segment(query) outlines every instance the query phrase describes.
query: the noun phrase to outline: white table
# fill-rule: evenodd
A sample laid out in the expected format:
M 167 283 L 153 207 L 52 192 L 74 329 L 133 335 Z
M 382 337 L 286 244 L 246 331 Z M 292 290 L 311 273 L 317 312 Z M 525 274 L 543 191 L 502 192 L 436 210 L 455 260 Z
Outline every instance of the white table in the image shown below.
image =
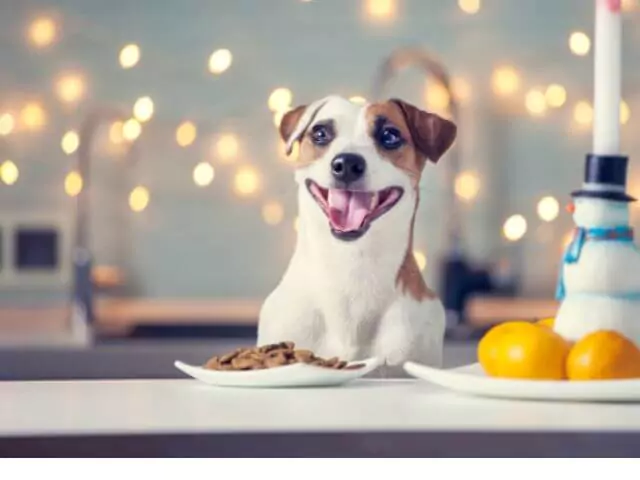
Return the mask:
M 640 456 L 640 405 L 622 404 L 564 404 L 508 401 L 460 396 L 418 381 L 404 380 L 390 381 L 362 380 L 340 388 L 263 390 L 213 388 L 185 378 L 185 380 L 167 380 L 0 382 L 0 456 L 388 456 Z

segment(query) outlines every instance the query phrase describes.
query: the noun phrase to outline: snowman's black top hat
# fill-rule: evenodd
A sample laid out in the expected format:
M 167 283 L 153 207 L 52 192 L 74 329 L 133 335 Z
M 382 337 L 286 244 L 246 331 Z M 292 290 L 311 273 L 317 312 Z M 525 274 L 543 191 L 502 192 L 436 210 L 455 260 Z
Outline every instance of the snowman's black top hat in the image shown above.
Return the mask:
M 582 197 L 599 198 L 617 201 L 628 202 L 637 201 L 634 197 L 630 196 L 625 192 L 628 160 L 628 157 L 619 155 L 600 155 L 590 154 L 586 156 L 585 167 L 585 172 L 584 181 L 581 189 L 572 193 L 572 197 Z

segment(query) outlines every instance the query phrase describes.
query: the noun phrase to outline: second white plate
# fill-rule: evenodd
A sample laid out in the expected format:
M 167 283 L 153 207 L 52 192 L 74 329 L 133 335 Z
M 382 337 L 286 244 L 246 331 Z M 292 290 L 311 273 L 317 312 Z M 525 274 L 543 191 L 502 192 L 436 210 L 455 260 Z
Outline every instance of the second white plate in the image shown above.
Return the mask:
M 176 360 L 174 366 L 186 374 L 209 385 L 229 387 L 266 388 L 301 387 L 320 387 L 340 385 L 364 376 L 376 369 L 380 364 L 379 360 L 375 358 L 350 363 L 361 363 L 365 366 L 359 369 L 339 370 L 299 363 L 286 366 L 260 370 L 238 371 L 218 371 L 190 365 Z
M 578 402 L 640 402 L 640 379 L 595 381 L 545 381 L 515 380 L 489 377 L 484 372 L 481 366 L 477 363 L 454 369 L 439 369 L 411 362 L 407 362 L 404 366 L 405 371 L 415 377 L 460 393 L 489 397 L 524 400 L 569 401 Z

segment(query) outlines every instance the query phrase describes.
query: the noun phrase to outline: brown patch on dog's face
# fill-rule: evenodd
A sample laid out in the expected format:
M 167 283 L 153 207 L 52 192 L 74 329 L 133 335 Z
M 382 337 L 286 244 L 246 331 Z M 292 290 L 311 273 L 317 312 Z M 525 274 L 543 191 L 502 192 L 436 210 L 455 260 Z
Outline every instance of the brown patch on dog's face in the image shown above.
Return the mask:
M 295 167 L 304 167 L 314 162 L 323 156 L 327 148 L 336 136 L 336 130 L 335 123 L 331 120 L 325 120 L 316 123 L 303 131 L 299 143 L 299 151 L 297 159 L 295 163 Z M 303 105 L 292 110 L 283 116 L 279 129 L 281 137 L 285 142 L 289 141 L 307 107 Z M 331 137 L 326 143 L 320 144 L 313 139 L 314 134 L 318 134 L 318 129 L 322 129 Z

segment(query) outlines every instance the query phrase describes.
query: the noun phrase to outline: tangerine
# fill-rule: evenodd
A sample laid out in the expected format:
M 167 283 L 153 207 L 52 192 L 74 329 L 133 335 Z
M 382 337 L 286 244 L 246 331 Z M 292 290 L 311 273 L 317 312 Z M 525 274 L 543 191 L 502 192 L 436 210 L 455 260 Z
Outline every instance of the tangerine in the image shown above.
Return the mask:
M 567 359 L 567 374 L 570 380 L 600 380 L 636 378 L 640 377 L 640 350 L 633 342 L 623 335 L 615 331 L 601 330 L 587 335 L 575 343 L 571 350 Z

